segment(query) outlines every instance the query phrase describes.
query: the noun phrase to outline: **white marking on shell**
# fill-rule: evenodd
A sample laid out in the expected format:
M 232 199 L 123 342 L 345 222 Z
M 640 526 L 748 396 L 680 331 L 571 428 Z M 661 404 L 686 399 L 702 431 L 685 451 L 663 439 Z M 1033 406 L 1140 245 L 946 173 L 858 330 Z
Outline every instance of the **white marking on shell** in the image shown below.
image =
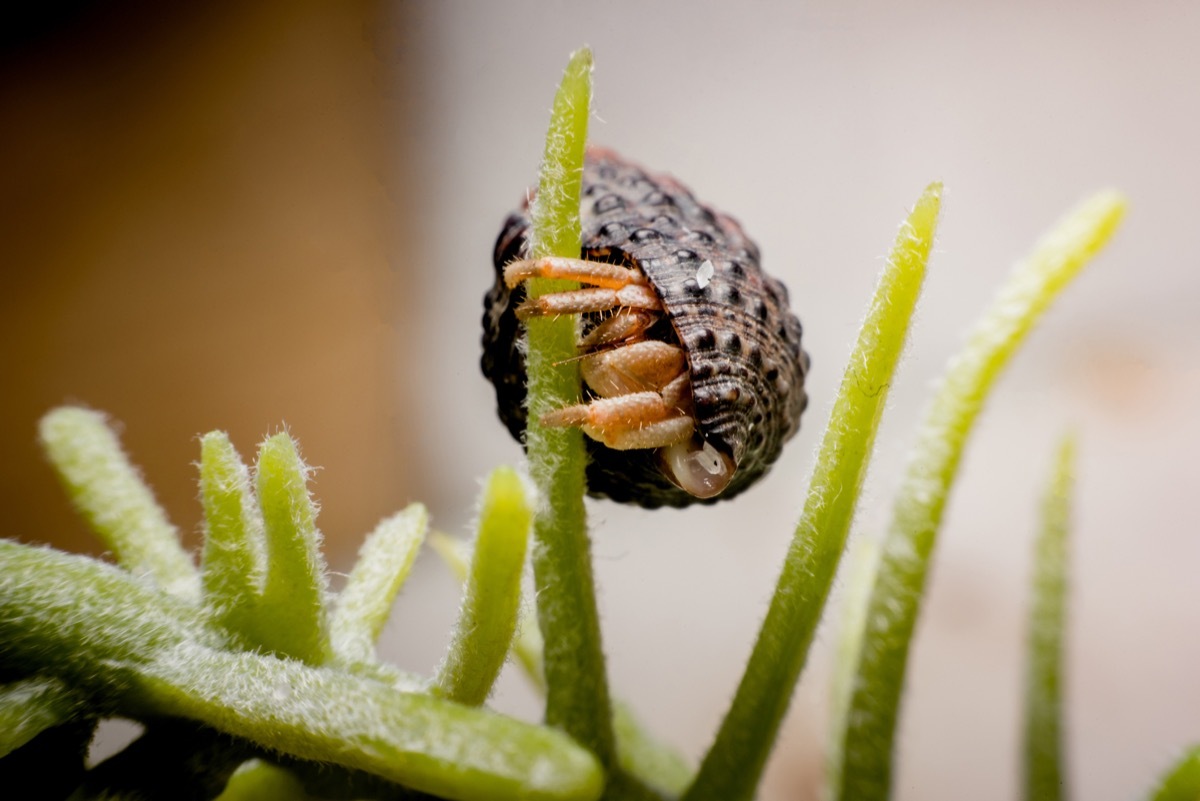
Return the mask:
M 701 451 L 694 453 L 693 456 L 694 463 L 710 475 L 717 475 L 723 471 L 724 465 L 718 451 L 709 443 L 705 442 Z
M 711 261 L 706 259 L 697 269 L 696 278 L 698 286 L 702 289 L 706 287 L 714 276 L 715 270 L 714 266 Z

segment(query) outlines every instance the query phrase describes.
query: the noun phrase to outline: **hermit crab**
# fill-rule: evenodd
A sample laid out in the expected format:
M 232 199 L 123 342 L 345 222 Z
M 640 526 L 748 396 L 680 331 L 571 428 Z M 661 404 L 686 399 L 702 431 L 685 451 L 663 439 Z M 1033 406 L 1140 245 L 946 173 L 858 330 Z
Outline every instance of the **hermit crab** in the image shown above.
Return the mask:
M 500 418 L 520 442 L 527 424 L 525 375 L 521 320 L 543 315 L 577 315 L 585 402 L 548 412 L 539 422 L 545 426 L 579 426 L 587 436 L 590 460 L 586 476 L 590 494 L 647 507 L 684 506 L 734 497 L 758 480 L 778 457 L 784 442 L 794 435 L 807 402 L 804 383 L 810 360 L 801 347 L 801 322 L 789 311 L 787 288 L 761 271 L 759 252 L 735 221 L 697 201 L 690 191 L 671 177 L 650 174 L 610 150 L 590 148 L 585 162 L 581 203 L 582 251 L 579 258 L 528 259 L 531 224 L 527 203 L 506 220 L 494 249 L 495 284 L 484 298 L 482 371 L 495 387 Z M 533 276 L 577 280 L 583 288 L 527 299 L 523 283 Z

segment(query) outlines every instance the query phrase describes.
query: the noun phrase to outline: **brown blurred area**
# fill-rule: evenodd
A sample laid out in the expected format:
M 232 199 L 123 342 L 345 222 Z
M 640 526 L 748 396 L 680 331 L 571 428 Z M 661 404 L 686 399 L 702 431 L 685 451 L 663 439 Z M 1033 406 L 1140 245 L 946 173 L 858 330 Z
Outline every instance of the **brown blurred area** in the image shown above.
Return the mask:
M 74 516 L 36 445 L 36 420 L 50 408 L 68 401 L 106 411 L 123 427 L 123 441 L 192 547 L 199 543 L 196 479 L 197 434 L 225 429 L 247 459 L 264 436 L 286 425 L 300 441 L 307 461 L 320 466 L 313 490 L 328 503 L 320 518 L 334 564 L 343 563 L 375 520 L 420 494 L 403 458 L 405 435 L 397 421 L 404 323 L 395 311 L 412 248 L 396 246 L 412 238 L 393 184 L 404 172 L 402 111 L 407 95 L 402 3 L 290 1 L 252 3 L 49 3 L 6 25 L 0 55 L 0 223 L 3 238 L 0 347 L 4 376 L 0 404 L 0 496 L 6 516 L 3 535 L 91 552 L 101 548 Z

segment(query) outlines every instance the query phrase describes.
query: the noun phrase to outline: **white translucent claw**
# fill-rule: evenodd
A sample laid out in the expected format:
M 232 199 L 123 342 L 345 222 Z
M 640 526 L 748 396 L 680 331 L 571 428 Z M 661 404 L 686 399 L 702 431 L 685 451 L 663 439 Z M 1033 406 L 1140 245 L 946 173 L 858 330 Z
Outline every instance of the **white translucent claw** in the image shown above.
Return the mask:
M 677 486 L 698 498 L 711 498 L 723 491 L 732 479 L 736 466 L 731 459 L 706 442 L 700 447 L 696 447 L 694 441 L 688 440 L 663 448 L 660 452 L 667 474 Z

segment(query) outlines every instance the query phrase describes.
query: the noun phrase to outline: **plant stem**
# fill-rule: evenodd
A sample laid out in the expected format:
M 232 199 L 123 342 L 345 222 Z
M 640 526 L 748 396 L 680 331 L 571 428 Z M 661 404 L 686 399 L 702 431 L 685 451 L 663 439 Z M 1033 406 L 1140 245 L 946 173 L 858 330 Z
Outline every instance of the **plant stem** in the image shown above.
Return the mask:
M 249 471 L 224 432 L 214 431 L 201 438 L 200 485 L 205 524 L 205 535 L 202 556 L 202 581 L 204 604 L 214 622 L 259 645 L 258 628 L 276 626 L 276 621 L 262 619 L 258 606 L 267 571 L 266 547 L 260 510 L 251 487 Z
M 733 801 L 752 798 L 804 662 L 840 560 L 896 364 L 899 360 L 926 269 L 940 207 L 941 184 L 930 184 L 900 231 L 845 372 L 824 437 L 801 519 L 798 523 L 768 612 L 732 705 L 685 798 L 689 801 Z
M 571 315 L 552 319 L 533 319 L 527 324 L 528 420 L 526 447 L 532 476 L 541 496 L 534 522 L 533 566 L 537 595 L 539 625 L 546 643 L 545 666 L 547 685 L 546 722 L 562 729 L 598 756 L 607 769 L 615 765 L 614 735 L 583 500 L 586 463 L 581 431 L 576 427 L 546 428 L 537 422 L 544 412 L 578 402 L 580 392 L 575 321 Z M 558 256 L 580 257 L 581 249 L 579 214 L 581 181 L 591 93 L 592 55 L 586 48 L 573 53 L 554 101 L 537 195 L 531 211 L 534 225 L 531 257 Z M 533 279 L 528 284 L 531 297 L 576 286 L 568 282 Z
M 60 478 L 74 506 L 125 568 L 136 575 L 147 575 L 162 588 L 181 598 L 198 601 L 200 595 L 199 575 L 190 557 L 182 548 L 176 528 L 169 522 L 165 512 L 124 452 L 117 437 L 101 413 L 77 407 L 62 407 L 49 412 L 40 422 L 39 433 L 42 446 Z
M 664 793 L 669 797 L 678 797 L 691 782 L 693 771 L 680 754 L 659 740 L 642 724 L 631 707 L 617 698 L 612 700 L 615 743 L 619 763 L 623 772 L 654 792 Z M 543 663 L 543 643 L 536 625 L 521 625 L 518 636 L 512 642 L 512 654 L 536 690 L 544 696 L 546 690 Z M 436 532 L 429 541 L 459 580 L 465 583 L 472 552 L 466 544 Z M 520 605 L 522 609 L 533 609 L 533 604 L 523 597 Z
M 295 443 L 286 432 L 267 438 L 260 447 L 256 471 L 257 491 L 263 519 L 267 556 L 267 571 L 257 615 L 262 645 L 275 653 L 300 659 L 310 664 L 322 664 L 332 656 L 326 608 L 326 571 L 320 548 L 320 534 L 315 525 L 316 510 L 307 488 L 308 468 L 301 459 Z
M 397 595 L 407 578 L 425 539 L 428 517 L 425 507 L 420 504 L 412 504 L 405 509 L 381 521 L 360 548 L 357 560 L 338 598 L 330 626 L 333 651 L 344 663 L 371 662 L 375 661 L 375 645 L 388 618 Z
M 1116 192 L 1097 194 L 1066 217 L 1043 239 L 1027 262 L 1020 264 L 952 362 L 921 429 L 896 501 L 892 523 L 884 542 L 863 628 L 845 718 L 838 722 L 840 765 L 834 765 L 830 779 L 835 791 L 832 798 L 862 801 L 887 798 L 890 790 L 892 748 L 908 653 L 936 535 L 968 435 L 993 384 L 1043 312 L 1113 234 L 1123 214 L 1126 202 Z
M 1060 445 L 1051 481 L 1043 500 L 1041 529 L 1035 548 L 1033 594 L 1029 623 L 1024 748 L 1025 798 L 1029 801 L 1060 801 L 1068 796 L 1063 760 L 1062 715 L 1063 636 L 1065 631 L 1070 509 L 1076 448 L 1072 438 L 1066 436 Z
M 521 597 L 521 581 L 532 514 L 519 475 L 511 467 L 498 467 L 492 473 L 485 488 L 478 529 L 461 607 L 448 654 L 440 667 L 432 689 L 435 695 L 476 707 L 485 701 L 507 658 L 518 618 Z

